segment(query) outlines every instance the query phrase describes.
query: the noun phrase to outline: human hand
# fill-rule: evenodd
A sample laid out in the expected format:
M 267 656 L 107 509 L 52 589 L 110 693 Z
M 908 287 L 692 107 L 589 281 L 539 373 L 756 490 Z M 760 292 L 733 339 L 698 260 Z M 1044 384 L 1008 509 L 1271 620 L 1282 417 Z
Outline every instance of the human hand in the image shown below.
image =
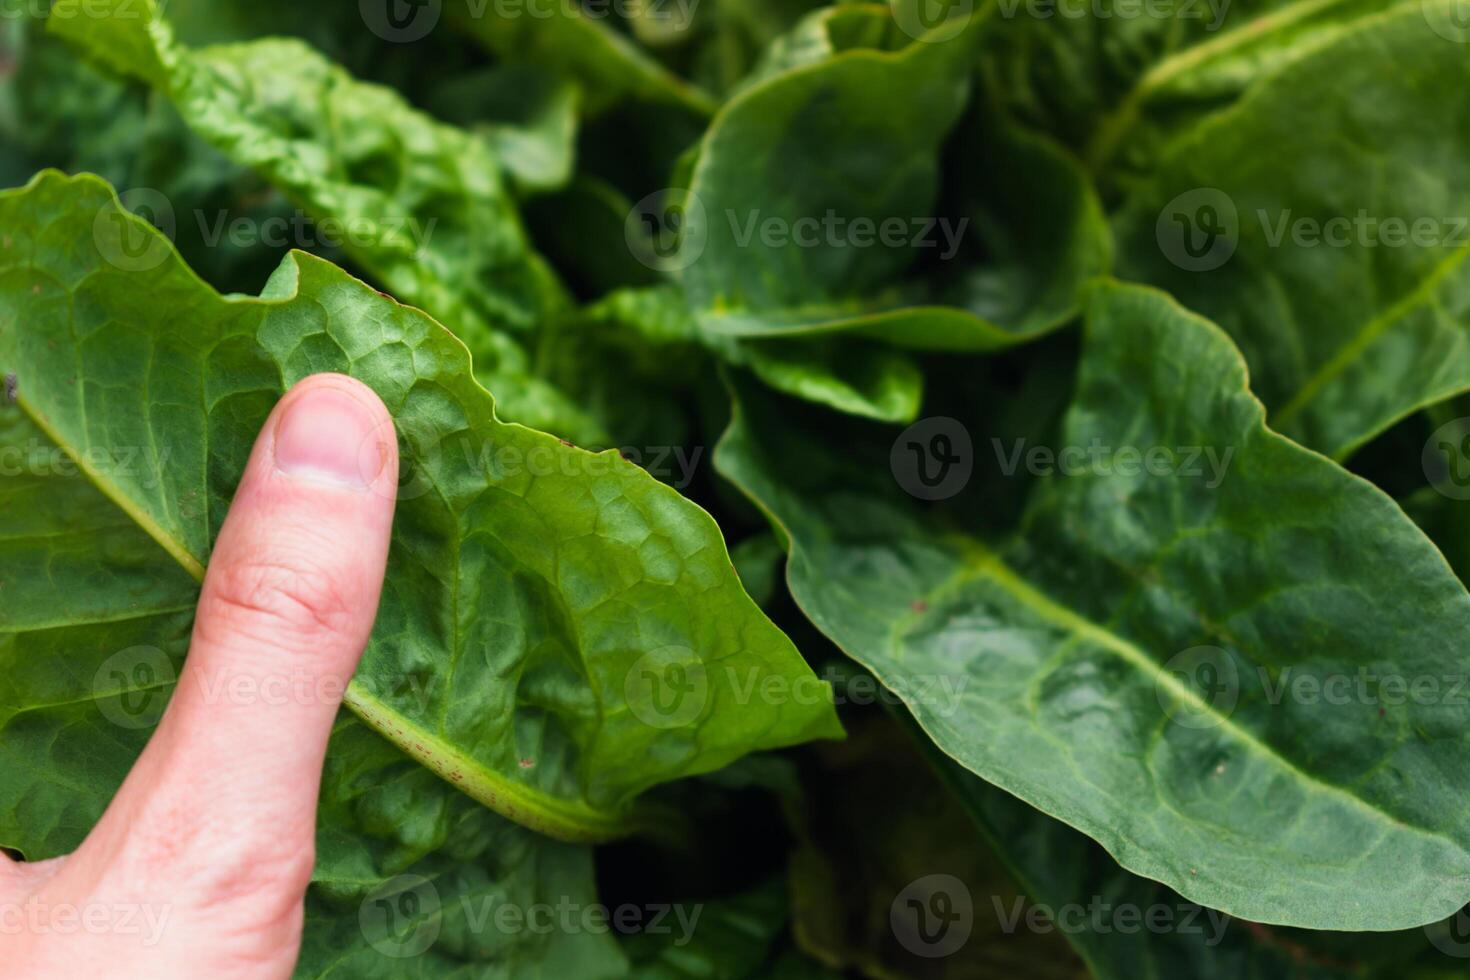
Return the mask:
M 392 421 L 377 396 L 359 382 L 337 375 L 318 375 L 299 383 L 277 405 L 258 439 L 207 568 L 189 653 L 174 694 L 150 742 L 91 834 L 73 855 L 24 865 L 0 855 L 0 909 L 38 910 L 51 923 L 56 910 L 73 909 L 79 922 L 102 921 L 120 908 L 142 909 L 152 927 L 136 931 L 26 927 L 0 935 L 0 975 L 18 980 L 168 980 L 289 978 L 299 953 L 306 889 L 313 869 L 317 799 L 326 746 L 341 699 L 371 633 L 384 577 L 399 462 Z M 311 698 L 221 697 L 219 692 L 280 690 L 283 681 L 312 691 Z

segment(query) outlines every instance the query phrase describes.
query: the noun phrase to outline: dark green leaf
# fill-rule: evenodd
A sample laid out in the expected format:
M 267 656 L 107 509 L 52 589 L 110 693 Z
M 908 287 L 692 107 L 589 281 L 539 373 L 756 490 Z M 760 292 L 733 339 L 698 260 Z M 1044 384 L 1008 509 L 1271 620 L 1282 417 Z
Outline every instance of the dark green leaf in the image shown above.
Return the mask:
M 1018 535 L 996 541 L 977 536 L 964 509 L 923 503 L 894 483 L 931 498 L 965 473 L 958 421 L 904 434 L 823 433 L 745 390 L 741 415 L 717 454 L 718 467 L 762 504 L 792 537 L 789 586 L 812 622 L 905 699 L 928 736 L 967 768 L 1098 840 L 1126 868 L 1169 885 L 1191 900 L 1259 921 L 1319 928 L 1407 928 L 1445 917 L 1470 898 L 1470 827 L 1453 801 L 1468 791 L 1457 759 L 1467 708 L 1453 699 L 1297 698 L 1280 685 L 1360 676 L 1451 679 L 1462 674 L 1458 637 L 1470 622 L 1470 598 L 1434 548 L 1382 492 L 1268 430 L 1238 354 L 1220 331 L 1150 290 L 1105 284 L 1094 292 L 1077 395 L 1056 447 L 1063 469 L 1037 482 Z M 1012 454 L 1014 447 L 985 439 L 985 418 L 970 418 L 979 451 Z
M 1461 122 L 1470 102 L 1463 76 L 1465 49 L 1432 28 L 1458 8 L 1447 0 L 1428 0 L 1337 30 L 1309 53 L 1254 85 L 1237 104 L 1207 119 L 1172 143 L 1118 218 L 1122 273 L 1171 289 L 1185 304 L 1215 318 L 1240 344 L 1275 427 L 1314 448 L 1340 459 L 1408 413 L 1470 388 L 1470 354 L 1464 339 L 1470 316 L 1470 274 L 1464 260 L 1470 252 L 1470 138 Z
M 152 227 L 128 215 L 101 181 L 48 174 L 23 191 L 0 194 L 0 372 L 15 374 L 19 408 L 44 431 L 50 449 L 70 455 L 118 509 L 111 520 L 143 530 L 160 548 L 152 563 L 119 559 L 165 595 L 172 637 L 189 617 L 176 583 L 200 577 L 255 433 L 279 394 L 303 376 L 322 371 L 348 372 L 374 386 L 396 417 L 407 464 L 378 630 L 346 699 L 352 710 L 401 748 L 487 806 L 546 833 L 591 840 L 627 831 L 631 798 L 656 783 L 717 768 L 751 750 L 840 733 L 829 703 L 742 699 L 762 677 L 811 678 L 800 656 L 741 590 L 717 528 L 707 514 L 614 453 L 588 454 L 540 433 L 495 420 L 491 397 L 470 378 L 464 348 L 424 314 L 398 305 L 321 260 L 293 252 L 260 299 L 220 297 L 192 275 Z M 54 559 L 47 536 L 9 566 L 34 592 L 6 602 L 8 631 L 32 619 L 53 626 L 44 639 L 69 649 L 73 624 L 135 618 L 134 585 L 93 556 L 81 566 L 92 579 L 63 582 L 42 572 Z M 8 708 L 34 724 L 36 702 L 18 687 Z M 661 671 L 676 670 L 695 687 L 677 689 L 670 709 Z M 95 611 L 66 614 L 62 595 Z

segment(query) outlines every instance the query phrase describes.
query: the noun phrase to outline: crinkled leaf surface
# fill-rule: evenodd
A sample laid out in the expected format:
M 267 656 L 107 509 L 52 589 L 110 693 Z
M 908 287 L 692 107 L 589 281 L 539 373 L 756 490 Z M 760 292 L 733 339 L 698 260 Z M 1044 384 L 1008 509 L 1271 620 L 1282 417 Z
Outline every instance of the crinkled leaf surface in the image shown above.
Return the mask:
M 35 861 L 71 852 L 85 838 L 142 750 L 182 668 L 192 624 L 195 581 L 73 465 L 55 463 L 57 446 L 15 407 L 0 408 L 0 452 L 10 465 L 0 489 L 0 612 L 0 841 Z M 515 977 L 555 967 L 578 979 L 623 976 L 623 957 L 606 936 L 499 933 L 483 927 L 486 902 L 528 907 L 538 902 L 595 902 L 589 848 L 550 840 L 497 815 L 448 784 L 350 715 L 342 715 L 333 734 L 321 794 L 317 855 L 298 977 Z M 139 467 L 131 452 L 107 453 L 108 466 Z M 414 908 L 432 923 L 419 923 L 401 908 Z M 420 952 L 414 938 L 430 940 Z
M 700 903 L 691 933 L 635 934 L 621 950 L 609 932 L 570 927 L 544 931 L 496 926 L 502 908 L 573 907 L 576 916 L 597 902 L 590 848 L 550 840 L 499 816 L 442 780 L 351 715 L 343 714 L 333 732 L 321 792 L 317 856 L 297 978 L 518 978 L 537 974 L 579 980 L 709 978 L 756 980 L 771 976 L 767 962 L 789 914 L 782 881 L 724 901 Z M 100 815 L 145 743 L 182 667 L 191 625 L 195 582 L 74 467 L 48 467 L 55 445 L 18 410 L 0 409 L 0 453 L 7 462 L 26 461 L 3 482 L 0 528 L 5 623 L 0 647 L 0 841 L 37 860 L 73 851 Z M 793 957 L 784 975 L 818 977 L 818 969 Z
M 257 292 L 286 253 L 285 245 L 261 236 L 243 240 L 227 237 L 228 225 L 291 228 L 295 207 L 250 170 L 232 161 L 191 131 L 170 103 L 79 58 L 72 46 L 45 30 L 45 21 L 22 22 L 24 39 L 16 74 L 0 84 L 13 98 L 16 149 L 39 162 L 11 183 L 18 187 L 46 165 L 72 172 L 92 172 L 132 192 L 131 198 L 158 223 L 169 227 L 176 247 L 198 273 L 222 292 Z M 331 259 L 335 250 L 320 244 L 315 252 Z
M 627 977 L 628 964 L 611 933 L 563 926 L 560 918 L 552 930 L 499 927 L 495 916 L 508 906 L 522 911 L 537 906 L 586 908 L 597 901 L 590 847 L 553 841 L 492 813 L 434 776 L 356 719 L 344 714 L 334 732 L 323 782 L 317 864 L 308 898 L 306 928 L 296 976 L 302 980 L 342 976 L 370 978 L 516 978 L 540 975 L 592 980 Z
M 1150 179 L 1137 188 L 1118 218 L 1120 273 L 1167 288 L 1188 306 L 1211 316 L 1236 339 L 1248 359 L 1254 384 L 1279 430 L 1332 456 L 1343 457 L 1401 417 L 1470 387 L 1470 274 L 1465 261 L 1470 241 L 1470 132 L 1464 124 L 1470 93 L 1462 83 L 1466 49 L 1431 29 L 1434 18 L 1450 18 L 1455 8 L 1448 0 L 1430 0 L 1358 22 L 1249 90 L 1233 107 L 1207 119 L 1171 145 Z M 1216 245 L 1200 269 L 1186 250 Z
M 550 271 L 531 249 L 504 182 L 500 162 L 486 140 L 422 114 L 391 89 L 358 81 L 297 39 L 272 39 L 193 50 L 176 43 L 153 0 L 102 0 L 79 9 L 80 0 L 60 0 L 48 26 L 112 69 L 147 81 L 173 101 L 189 126 L 235 161 L 256 170 L 316 219 L 318 229 L 395 295 L 426 310 L 454 330 L 473 350 L 477 370 L 497 389 L 510 417 L 585 442 L 603 441 L 606 436 L 561 393 L 527 373 L 525 353 L 502 332 L 526 331 L 564 301 Z
M 1468 709 L 1446 698 L 1397 705 L 1353 697 L 1343 704 L 1273 695 L 1284 678 L 1463 676 L 1470 599 L 1441 556 L 1384 493 L 1266 428 L 1238 354 L 1219 330 L 1148 289 L 1102 285 L 1093 296 L 1077 394 L 1054 452 L 1074 446 L 1067 474 L 1039 479 L 1016 536 L 984 541 L 963 508 L 920 504 L 887 476 L 892 433 L 834 434 L 743 391 L 742 412 L 716 457 L 722 471 L 764 506 L 791 536 L 790 587 L 817 627 L 904 697 L 924 731 L 963 766 L 1098 840 L 1122 865 L 1205 905 L 1258 921 L 1329 929 L 1403 929 L 1445 917 L 1470 898 L 1470 823 L 1457 803 L 1470 789 L 1463 751 Z M 1114 468 L 1126 448 L 1142 453 L 1157 446 L 1168 466 Z M 1223 473 L 1189 447 L 1232 453 Z M 931 695 L 941 680 L 964 690 L 957 704 Z M 976 444 L 986 451 L 986 418 L 970 418 Z
M 416 759 L 494 810 L 547 833 L 593 840 L 622 832 L 630 799 L 655 783 L 716 768 L 751 750 L 840 732 L 829 704 L 772 703 L 747 696 L 761 677 L 810 678 L 799 654 L 741 590 L 717 528 L 707 514 L 612 452 L 593 455 L 494 416 L 491 398 L 470 376 L 465 348 L 429 318 L 380 295 L 324 261 L 293 252 L 261 299 L 221 297 L 195 278 L 152 227 L 122 210 L 108 187 L 94 178 L 43 174 L 29 188 L 0 196 L 0 369 L 17 376 L 20 406 L 58 449 L 72 454 L 118 509 L 115 524 L 134 523 L 171 555 L 172 565 L 143 564 L 133 571 L 155 593 L 184 574 L 199 579 L 255 434 L 280 393 L 308 373 L 338 371 L 356 376 L 378 391 L 398 421 L 406 462 L 386 590 L 373 640 L 346 700 L 357 713 Z M 36 580 L 6 593 L 7 627 L 28 617 L 50 624 L 60 586 L 45 575 L 52 538 L 35 543 Z M 95 599 L 107 642 L 137 622 L 134 606 Z M 189 615 L 176 587 L 166 598 L 175 626 Z M 105 552 L 84 560 L 89 575 L 111 575 Z M 17 689 L 11 709 L 35 716 L 31 692 Z M 687 686 L 665 691 L 675 669 Z M 127 469 L 105 461 L 130 451 Z
M 169 25 L 158 16 L 151 0 L 139 0 L 100 16 L 82 16 L 61 6 L 52 16 L 49 27 L 116 70 L 145 79 L 171 97 L 191 126 L 235 158 L 259 170 L 318 215 L 354 225 L 354 255 L 395 293 L 428 309 L 458 331 L 481 325 L 525 328 L 535 321 L 539 307 L 537 284 L 526 239 L 505 189 L 498 161 L 480 140 L 416 111 L 389 89 L 358 82 L 299 41 L 270 40 L 190 50 L 174 42 Z

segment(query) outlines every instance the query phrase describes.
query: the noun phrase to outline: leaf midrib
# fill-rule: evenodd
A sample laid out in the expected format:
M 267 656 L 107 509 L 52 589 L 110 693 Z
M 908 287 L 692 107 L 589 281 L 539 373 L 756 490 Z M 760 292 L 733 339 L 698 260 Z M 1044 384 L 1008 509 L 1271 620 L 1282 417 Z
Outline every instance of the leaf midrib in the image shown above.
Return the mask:
M 1143 107 L 1154 93 L 1181 75 L 1214 57 L 1260 39 L 1275 30 L 1294 25 L 1346 0 L 1295 0 L 1286 6 L 1240 25 L 1236 28 L 1163 58 L 1142 75 L 1113 111 L 1103 118 L 1083 156 L 1089 170 L 1096 174 L 1111 160 L 1118 147 L 1137 121 Z
M 1305 783 L 1331 797 L 1340 798 L 1378 822 L 1386 821 L 1394 828 L 1439 839 L 1465 854 L 1466 848 L 1445 833 L 1414 825 L 1350 792 L 1302 769 L 1255 734 L 1232 720 L 1159 665 L 1151 655 L 1130 640 L 1060 604 L 1008 566 L 999 554 L 976 542 L 966 540 L 959 569 L 926 594 L 926 599 L 954 588 L 967 581 L 986 579 L 1037 616 L 1118 656 L 1190 709 L 1214 718 L 1218 728 L 1228 733 L 1247 749 Z M 972 768 L 966 760 L 956 758 L 965 768 Z
M 1289 424 L 1321 391 L 1324 387 L 1345 370 L 1378 338 L 1417 309 L 1427 303 L 1444 280 L 1470 256 L 1470 243 L 1463 243 L 1444 258 L 1411 290 L 1399 298 L 1396 302 L 1368 321 L 1299 386 L 1294 396 L 1273 417 L 1273 424 L 1279 427 Z M 1333 456 L 1336 460 L 1346 452 L 1334 447 Z
M 570 803 L 523 784 L 516 783 L 459 751 L 450 742 L 414 724 L 404 715 L 372 696 L 355 678 L 349 683 L 343 703 L 382 737 L 476 801 L 504 817 L 543 834 L 571 842 L 598 842 L 616 839 L 635 832 L 640 825 L 636 816 L 600 811 Z M 87 480 L 164 550 L 199 585 L 203 584 L 206 566 L 124 492 L 90 464 L 85 453 L 77 453 L 25 396 L 19 395 L 15 403 L 54 445 L 68 453 Z M 451 772 L 459 772 L 463 778 L 458 780 L 448 777 Z

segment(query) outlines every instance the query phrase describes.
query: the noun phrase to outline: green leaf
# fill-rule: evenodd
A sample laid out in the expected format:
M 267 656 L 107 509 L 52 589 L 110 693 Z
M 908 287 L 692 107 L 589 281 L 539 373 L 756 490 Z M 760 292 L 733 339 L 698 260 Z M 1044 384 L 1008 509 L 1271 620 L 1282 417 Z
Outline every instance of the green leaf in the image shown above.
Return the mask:
M 844 309 L 833 308 L 765 314 L 727 313 L 704 317 L 701 324 L 712 336 L 751 339 L 804 339 L 847 336 L 878 341 L 893 347 L 928 352 L 984 352 L 1000 350 L 1041 337 L 1075 318 L 1081 294 L 1087 281 L 1110 270 L 1112 263 L 1111 232 L 1091 184 L 1076 162 L 1050 140 L 980 111 L 967 119 L 958 132 L 955 168 L 968 176 L 959 186 L 957 204 L 968 217 L 948 227 L 957 268 L 953 273 L 903 284 Z
M 300 980 L 345 976 L 369 978 L 548 975 L 590 980 L 613 980 L 627 975 L 627 963 L 610 930 L 581 928 L 583 912 L 597 904 L 591 848 L 549 840 L 488 811 L 430 773 L 354 718 L 343 716 L 334 731 L 323 781 L 317 863 L 309 893 L 302 953 L 295 975 Z M 545 909 L 545 921 L 528 922 L 532 909 Z
M 155 0 L 101 0 L 80 17 L 74 0 L 60 0 L 49 22 L 51 29 L 120 72 L 144 79 L 173 101 L 190 127 L 236 162 L 253 168 L 304 209 L 344 252 L 395 295 L 439 318 L 471 347 L 479 374 L 498 391 L 509 417 L 584 442 L 606 441 L 606 433 L 563 394 L 530 374 L 526 355 L 503 331 L 527 331 L 564 302 L 559 284 L 530 247 L 501 175 L 501 165 L 486 140 L 426 117 L 389 89 L 357 81 L 297 40 L 276 39 L 190 50 L 175 43 L 168 23 L 157 16 Z
M 627 243 L 627 219 L 633 203 L 613 186 L 597 178 L 580 175 L 569 186 L 525 202 L 526 220 L 537 243 L 559 270 L 565 270 L 569 285 L 581 295 L 601 296 L 626 287 L 655 285 L 662 280 L 656 271 L 640 261 Z
M 1455 9 L 1449 0 L 1432 0 L 1359 22 L 1252 88 L 1234 106 L 1205 120 L 1171 145 L 1150 180 L 1139 186 L 1118 218 L 1122 274 L 1170 289 L 1184 303 L 1215 319 L 1238 341 L 1250 366 L 1252 380 L 1279 430 L 1336 458 L 1344 458 L 1402 416 L 1470 388 L 1470 352 L 1464 340 L 1470 317 L 1470 237 L 1460 216 L 1470 214 L 1470 145 L 1461 121 L 1470 103 L 1464 84 L 1464 49 L 1430 28 Z M 1208 246 L 1215 250 L 1192 256 L 1185 247 Z
M 727 363 L 749 367 L 761 380 L 777 390 L 857 416 L 885 421 L 911 421 L 917 414 L 922 396 L 923 377 L 914 361 L 903 352 L 885 349 L 875 343 L 841 342 L 822 336 L 762 340 L 723 336 L 702 330 L 677 287 L 666 286 L 615 291 L 580 314 L 586 325 L 639 337 L 648 345 L 684 348 L 703 346 L 713 351 Z
M 513 16 L 467 0 L 447 0 L 445 16 L 506 61 L 530 63 L 576 81 L 580 85 L 587 111 L 596 113 L 626 99 L 669 104 L 707 116 L 714 108 L 713 100 L 707 93 L 670 72 L 631 39 L 607 24 L 605 16 L 589 15 L 575 5 L 527 0 Z M 674 22 L 687 22 L 686 8 L 674 3 L 659 4 L 659 12 Z
M 750 891 L 721 900 L 681 908 L 687 929 L 676 925 L 664 934 L 637 933 L 624 946 L 634 965 L 630 975 L 638 980 L 756 980 L 765 976 L 765 966 L 785 928 L 789 909 L 786 883 L 778 878 Z
M 562 187 L 571 179 L 574 162 L 578 90 L 569 82 L 532 65 L 521 64 L 453 76 L 435 88 L 429 106 L 442 119 L 473 130 L 484 138 L 517 186 L 530 191 L 542 191 Z
M 1186 901 L 1164 885 L 1127 873 L 1094 841 L 981 780 L 946 757 L 915 729 L 918 743 L 977 826 L 980 835 L 998 855 L 1035 905 L 1063 918 L 1067 928 L 1060 929 L 1098 980 L 1131 980 L 1141 974 L 1163 977 L 1186 976 L 1207 980 L 1247 976 L 1261 980 L 1347 980 L 1351 978 L 1425 978 L 1454 961 L 1428 941 L 1427 930 L 1352 935 L 1272 928 L 1239 921 Z
M 165 582 L 200 577 L 255 434 L 280 393 L 306 374 L 348 372 L 374 387 L 394 414 L 405 451 L 405 475 L 378 629 L 346 699 L 352 710 L 414 758 L 490 808 L 542 831 L 570 839 L 600 839 L 628 831 L 632 798 L 656 783 L 717 768 L 752 750 L 841 734 L 830 705 L 819 698 L 773 702 L 748 696 L 765 676 L 816 683 L 797 652 L 741 590 L 716 526 L 707 514 L 614 453 L 590 454 L 494 416 L 492 399 L 470 376 L 464 348 L 424 314 L 398 305 L 322 260 L 292 252 L 260 299 L 220 297 L 192 275 L 153 228 L 122 209 L 108 187 L 96 179 L 43 174 L 28 189 L 0 194 L 0 373 L 15 374 L 20 407 L 119 509 L 114 523 L 133 522 L 168 554 L 138 573 Z M 42 586 L 51 548 L 43 541 L 31 555 L 39 593 L 7 612 L 6 625 L 56 616 L 54 643 L 89 616 L 61 616 L 59 596 Z M 82 599 L 105 604 L 91 619 L 133 616 L 126 593 Z M 688 681 L 670 709 L 662 678 L 672 670 Z M 131 449 L 129 469 L 103 462 Z
M 821 6 L 820 0 L 735 0 L 718 4 L 701 4 L 694 8 L 687 43 L 693 47 L 691 76 L 711 91 L 725 95 L 741 85 L 758 63 L 765 60 L 767 49 L 793 28 L 800 19 Z
M 53 167 L 71 172 L 93 172 L 130 191 L 129 199 L 171 230 L 176 246 L 202 277 L 224 292 L 257 291 L 286 252 L 258 235 L 236 241 L 229 228 L 243 222 L 245 229 L 264 229 L 274 222 L 287 229 L 294 216 L 291 204 L 257 177 L 193 134 L 166 99 L 151 96 L 145 89 L 114 78 L 77 57 L 69 44 L 46 32 L 43 21 L 18 22 L 23 38 L 15 73 L 0 86 L 10 98 L 14 119 L 2 125 L 14 128 L 16 151 L 28 159 L 24 172 L 4 184 L 24 184 L 38 169 Z
M 792 859 L 793 903 L 800 942 L 827 963 L 871 977 L 928 977 L 934 980 L 1010 980 L 1021 975 L 1039 980 L 1082 980 L 1086 971 L 1061 936 L 1008 925 L 1004 917 L 1021 899 L 1016 883 L 975 831 L 971 819 L 919 757 L 902 731 L 879 711 L 852 717 L 850 740 L 810 754 L 803 769 L 803 801 L 796 807 L 798 848 Z M 907 904 L 929 881 L 941 887 L 956 918 L 932 945 L 927 934 L 905 928 L 912 911 Z M 870 702 L 878 685 L 866 677 L 867 688 L 851 688 L 853 702 Z
M 859 415 L 892 421 L 911 420 L 921 381 L 912 365 L 871 345 L 920 350 L 990 350 L 1013 346 L 1058 326 L 1075 315 L 1078 286 L 1110 264 L 1109 233 L 1099 205 L 1079 167 L 1051 143 L 994 119 L 972 118 L 963 126 L 971 151 L 956 168 L 969 177 L 963 217 L 947 216 L 938 197 L 940 146 L 965 106 L 971 33 L 915 41 L 902 33 L 886 8 L 862 5 L 827 9 L 808 18 L 773 48 L 764 65 L 718 114 L 701 145 L 688 192 L 665 205 L 682 216 L 680 250 L 673 258 L 700 336 L 729 362 L 749 364 L 773 387 Z M 978 252 L 979 266 L 943 270 L 908 283 L 898 279 L 927 253 L 935 266 L 957 265 Z M 858 398 L 831 382 L 872 377 Z M 730 341 L 783 341 L 734 348 Z
M 721 109 L 704 137 L 683 208 L 685 215 L 677 263 L 688 299 L 701 318 L 750 315 L 766 330 L 789 325 L 812 307 L 840 309 L 884 288 L 916 259 L 912 223 L 934 217 L 938 187 L 938 148 L 966 104 L 970 33 L 936 43 L 914 41 L 896 50 L 839 47 L 831 40 L 818 57 L 774 73 L 745 89 Z M 886 218 L 904 224 L 901 243 L 883 242 L 875 230 Z M 828 9 L 806 22 L 824 29 L 853 15 Z M 861 18 L 892 30 L 892 19 L 884 8 L 863 7 Z M 875 226 L 856 238 L 849 222 Z M 762 232 L 769 225 L 780 238 Z
M 730 555 L 747 593 L 765 609 L 775 597 L 778 590 L 780 564 L 785 555 L 785 547 L 772 532 L 762 532 L 747 539 L 732 549 Z
M 742 389 L 741 415 L 716 454 L 718 468 L 767 509 L 792 538 L 789 581 L 794 598 L 819 628 L 906 700 L 926 734 L 967 769 L 1095 838 L 1125 867 L 1202 904 L 1258 921 L 1327 929 L 1408 928 L 1445 917 L 1470 898 L 1470 827 L 1455 801 L 1470 790 L 1457 760 L 1466 710 L 1444 697 L 1430 703 L 1296 698 L 1280 685 L 1367 674 L 1411 680 L 1459 676 L 1463 659 L 1457 640 L 1470 621 L 1470 599 L 1440 555 L 1385 494 L 1266 428 L 1238 354 L 1219 330 L 1150 290 L 1101 284 L 1092 297 L 1077 396 L 1055 446 L 1065 470 L 1037 478 L 1020 531 L 1004 539 L 982 539 L 965 504 L 927 505 L 904 492 L 886 473 L 933 497 L 910 467 L 913 447 L 939 449 L 926 465 L 964 454 L 953 426 L 906 434 L 824 430 Z M 981 450 L 1009 456 L 1014 446 L 977 440 Z M 958 705 L 935 692 L 964 687 Z
M 1083 155 L 1089 166 L 1109 187 L 1127 184 L 1136 174 L 1150 170 L 1168 139 L 1243 95 L 1255 83 L 1332 39 L 1341 27 L 1395 5 L 1400 0 L 1261 0 L 1137 6 L 1115 0 L 1084 4 L 1061 0 L 1050 17 L 1040 12 L 1052 9 L 1033 0 L 997 0 L 998 17 L 990 22 L 981 69 L 991 94 L 1026 122 L 1056 136 Z
M 74 851 L 100 816 L 148 739 L 180 672 L 191 629 L 196 582 L 110 500 L 21 411 L 0 408 L 0 457 L 6 464 L 0 511 L 0 606 L 5 616 L 0 641 L 0 841 L 36 861 Z M 589 848 L 554 842 L 502 818 L 443 781 L 346 713 L 334 730 L 322 786 L 317 851 L 299 977 L 320 977 L 335 968 L 359 977 L 440 977 L 473 965 L 517 971 L 564 965 L 577 978 L 621 977 L 621 954 L 606 936 L 507 934 L 483 928 L 488 901 L 527 908 L 539 902 L 595 903 Z M 389 927 L 394 894 L 406 890 L 444 915 L 422 926 Z M 93 465 L 132 470 L 142 465 L 133 452 L 109 453 L 99 446 L 89 455 Z M 411 943 L 415 937 L 432 941 L 420 954 Z
M 84 16 L 59 4 L 49 28 L 122 73 L 141 78 L 171 97 L 190 126 L 233 158 L 258 170 L 319 219 L 330 218 L 346 224 L 347 251 L 398 295 L 431 311 L 472 343 L 488 327 L 527 329 L 539 315 L 542 288 L 524 234 L 502 182 L 500 165 L 482 141 L 421 114 L 388 89 L 356 81 L 299 41 L 271 40 L 190 50 L 176 44 L 151 0 L 117 6 L 107 0 L 105 16 Z

